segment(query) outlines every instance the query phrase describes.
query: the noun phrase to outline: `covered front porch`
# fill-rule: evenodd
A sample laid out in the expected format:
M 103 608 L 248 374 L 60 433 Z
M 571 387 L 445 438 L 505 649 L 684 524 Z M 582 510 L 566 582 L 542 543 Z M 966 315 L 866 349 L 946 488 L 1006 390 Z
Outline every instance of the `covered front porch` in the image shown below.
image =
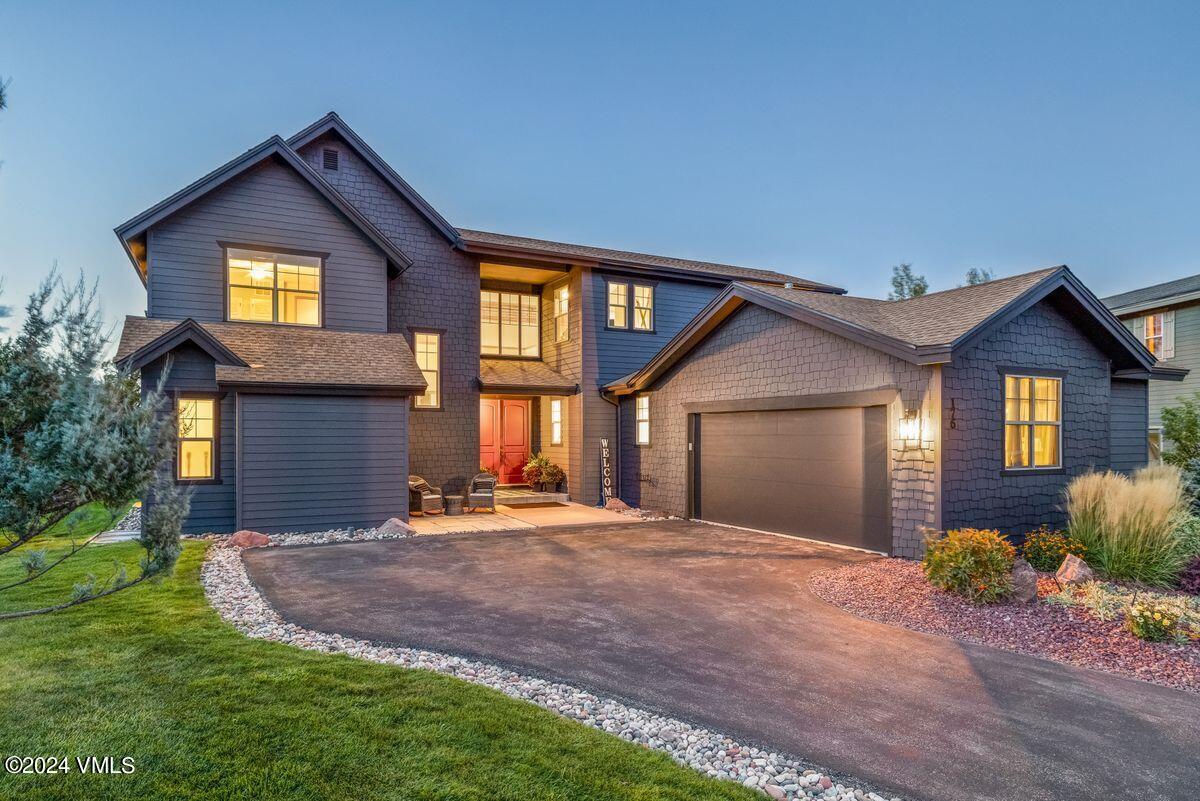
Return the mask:
M 442 515 L 413 516 L 408 523 L 421 535 L 461 532 L 489 532 L 531 529 L 540 527 L 640 522 L 640 518 L 568 501 L 563 494 L 513 491 L 505 497 L 504 490 L 498 490 L 496 512 L 475 512 L 458 515 Z M 552 495 L 559 495 L 563 500 L 545 500 Z M 512 500 L 519 501 L 514 505 L 509 505 Z

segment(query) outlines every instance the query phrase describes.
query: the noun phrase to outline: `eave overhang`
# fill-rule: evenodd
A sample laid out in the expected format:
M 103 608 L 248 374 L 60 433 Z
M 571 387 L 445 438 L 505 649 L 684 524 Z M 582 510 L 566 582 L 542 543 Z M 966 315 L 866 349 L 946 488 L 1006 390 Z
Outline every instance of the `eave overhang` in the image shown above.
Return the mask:
M 143 283 L 147 281 L 146 233 L 154 225 L 168 218 L 269 158 L 275 158 L 291 167 L 355 226 L 383 253 L 396 273 L 402 272 L 413 264 L 412 260 L 343 196 L 319 175 L 278 136 L 274 136 L 117 227 L 113 229 Z

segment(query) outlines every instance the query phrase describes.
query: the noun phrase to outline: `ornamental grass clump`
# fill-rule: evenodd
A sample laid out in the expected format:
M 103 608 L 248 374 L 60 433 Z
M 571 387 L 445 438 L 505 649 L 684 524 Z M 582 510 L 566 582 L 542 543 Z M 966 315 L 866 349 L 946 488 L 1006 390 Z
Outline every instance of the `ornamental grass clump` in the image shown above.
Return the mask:
M 1072 554 L 1086 561 L 1087 548 L 1078 540 L 1057 530 L 1052 530 L 1044 525 L 1027 534 L 1022 549 L 1022 557 L 1037 571 L 1052 572 L 1058 569 L 1067 555 Z
M 1016 551 L 997 531 L 965 528 L 949 531 L 944 538 L 927 542 L 922 567 L 927 578 L 933 586 L 945 591 L 955 593 L 977 604 L 991 603 L 1003 599 L 1011 590 L 1011 574 Z
M 1130 607 L 1127 619 L 1127 627 L 1135 636 L 1148 641 L 1161 641 L 1173 638 L 1176 633 L 1181 615 L 1177 606 L 1166 602 L 1151 600 L 1137 600 Z
M 1066 489 L 1066 505 L 1069 518 L 1068 534 L 1086 547 L 1086 561 L 1109 578 L 1162 587 L 1173 587 L 1181 572 L 1200 547 L 1200 536 L 1189 512 L 1189 502 L 1179 469 L 1168 465 L 1155 465 L 1138 471 L 1130 477 L 1112 472 L 1086 474 L 1073 480 Z

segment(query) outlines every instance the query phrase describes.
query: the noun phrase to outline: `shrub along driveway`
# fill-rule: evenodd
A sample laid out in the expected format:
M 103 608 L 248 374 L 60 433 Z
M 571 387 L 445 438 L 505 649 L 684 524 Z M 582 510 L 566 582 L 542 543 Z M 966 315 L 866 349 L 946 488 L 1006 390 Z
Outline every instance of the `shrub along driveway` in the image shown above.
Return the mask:
M 310 628 L 476 657 L 545 675 L 787 752 L 918 799 L 1191 798 L 1200 781 L 1200 696 L 856 618 L 817 599 L 806 587 L 809 573 L 868 556 L 787 539 L 683 522 L 547 529 L 531 532 L 459 535 L 320 547 L 263 549 L 244 552 L 252 578 L 287 619 Z

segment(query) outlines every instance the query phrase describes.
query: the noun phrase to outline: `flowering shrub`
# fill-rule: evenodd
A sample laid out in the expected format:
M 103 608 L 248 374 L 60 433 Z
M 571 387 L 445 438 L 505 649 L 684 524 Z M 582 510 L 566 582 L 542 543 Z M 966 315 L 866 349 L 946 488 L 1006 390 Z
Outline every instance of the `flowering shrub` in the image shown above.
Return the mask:
M 1174 636 L 1179 622 L 1180 614 L 1179 609 L 1170 604 L 1153 600 L 1140 600 L 1134 602 L 1130 607 L 1127 620 L 1127 626 L 1134 635 L 1146 641 L 1159 641 L 1168 639 Z
M 1060 531 L 1052 530 L 1044 525 L 1027 535 L 1022 548 L 1022 555 L 1033 568 L 1040 571 L 1049 572 L 1056 571 L 1066 556 L 1071 554 L 1086 560 L 1087 548 L 1078 540 Z
M 975 603 L 991 603 L 1001 599 L 1011 591 L 1011 573 L 1016 551 L 996 530 L 967 529 L 950 530 L 944 538 L 927 542 L 922 567 L 928 580 L 937 588 L 960 595 Z

